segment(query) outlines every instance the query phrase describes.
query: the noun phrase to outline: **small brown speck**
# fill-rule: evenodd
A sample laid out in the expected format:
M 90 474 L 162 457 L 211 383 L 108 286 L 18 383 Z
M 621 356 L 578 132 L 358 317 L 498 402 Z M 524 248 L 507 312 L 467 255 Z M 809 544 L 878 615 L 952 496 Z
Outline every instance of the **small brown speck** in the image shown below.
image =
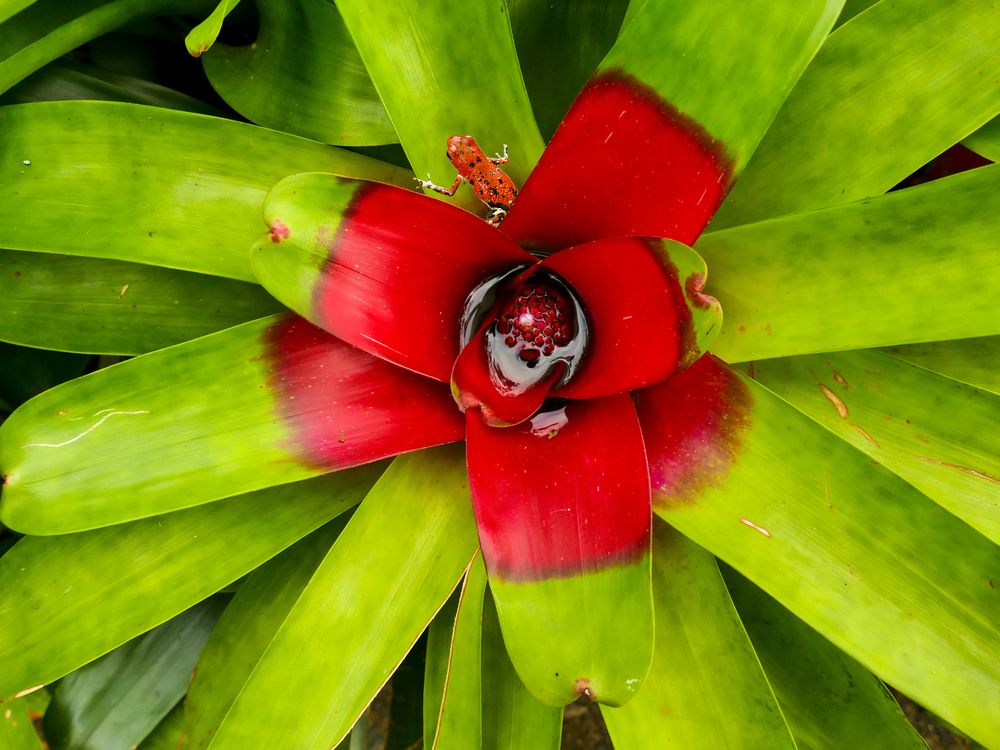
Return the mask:
M 839 396 L 838 396 L 825 385 L 818 382 L 818 386 L 825 397 L 832 403 L 840 417 L 846 419 L 849 414 L 847 406 Z
M 119 299 L 123 298 L 124 296 L 127 292 L 130 286 L 131 285 L 127 283 L 121 287 L 119 294 Z

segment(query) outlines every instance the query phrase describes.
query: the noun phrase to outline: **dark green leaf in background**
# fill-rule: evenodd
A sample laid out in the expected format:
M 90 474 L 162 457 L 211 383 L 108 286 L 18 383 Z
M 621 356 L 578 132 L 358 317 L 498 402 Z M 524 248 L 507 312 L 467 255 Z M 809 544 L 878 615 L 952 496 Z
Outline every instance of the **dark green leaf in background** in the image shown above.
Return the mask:
M 53 750 L 128 750 L 139 744 L 183 697 L 199 654 L 214 624 L 229 598 L 221 595 L 207 600 L 61 680 L 45 716 L 45 735 Z
M 381 464 L 258 492 L 126 525 L 64 536 L 23 538 L 0 559 L 0 694 L 6 698 L 19 691 L 55 680 L 181 612 L 229 584 L 361 500 L 381 472 Z
M 283 307 L 260 287 L 240 281 L 115 260 L 0 250 L 0 340 L 61 351 L 130 355 L 152 351 L 281 311 Z

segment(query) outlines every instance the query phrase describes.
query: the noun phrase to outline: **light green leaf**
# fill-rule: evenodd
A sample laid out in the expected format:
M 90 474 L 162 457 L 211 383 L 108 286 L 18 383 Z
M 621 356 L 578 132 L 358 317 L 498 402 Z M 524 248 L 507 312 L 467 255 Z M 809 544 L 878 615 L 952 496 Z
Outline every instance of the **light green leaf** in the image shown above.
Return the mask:
M 483 604 L 487 581 L 486 568 L 478 555 L 469 568 L 462 586 L 433 620 L 428 630 L 424 695 L 424 747 L 429 750 L 466 747 L 477 748 L 482 746 L 482 650 Z
M 615 746 L 637 750 L 667 747 L 690 748 L 795 748 L 792 737 L 730 598 L 713 557 L 659 520 L 654 525 L 653 560 L 653 583 L 656 620 L 656 648 L 651 671 L 637 697 L 621 708 L 602 707 L 602 713 Z
M 1000 46 L 1000 8 L 990 0 L 900 0 L 878 3 L 830 35 L 784 105 L 744 173 L 710 226 L 720 228 L 842 203 L 883 193 L 1000 112 Z
M 1000 117 L 995 117 L 985 125 L 967 137 L 962 143 L 971 150 L 992 161 L 996 162 L 1000 161 Z
M 996 394 L 1000 395 L 1000 369 L 996 366 L 1000 359 L 1000 336 L 951 340 L 886 348 L 886 353 L 927 369 Z
M 0 24 L 31 5 L 38 0 L 0 0 Z
M 516 673 L 508 655 L 501 632 L 493 597 L 488 595 L 484 604 L 482 628 L 482 689 L 483 709 L 482 714 L 483 750 L 557 750 L 560 746 L 563 710 L 540 702 L 529 692 Z
M 793 733 L 798 750 L 841 750 L 845 748 L 883 748 L 925 750 L 927 746 L 906 719 L 895 700 L 881 682 L 850 657 L 835 647 L 757 587 L 730 569 L 725 568 L 723 572 L 740 615 Z
M 0 340 L 61 351 L 130 355 L 156 350 L 280 311 L 283 307 L 260 287 L 239 281 L 114 260 L 0 250 Z
M 386 108 L 415 173 L 445 187 L 452 183 L 456 173 L 445 155 L 447 137 L 457 134 L 472 134 L 487 154 L 501 150 L 505 143 L 510 146 L 510 162 L 504 169 L 520 187 L 543 151 L 543 142 L 534 121 L 517 58 L 504 0 L 475 0 L 463 3 L 459 12 L 454 4 L 443 0 L 402 0 L 374 3 L 363 0 L 339 0 L 337 5 Z M 453 200 L 471 210 L 486 211 L 467 186 L 459 190 Z
M 323 142 L 344 145 L 367 145 L 393 143 L 399 140 L 335 4 L 326 0 L 259 0 L 260 33 L 254 44 L 237 47 L 219 44 L 203 59 L 204 69 L 212 85 L 231 106 L 255 123 Z
M 212 47 L 221 31 L 225 19 L 232 10 L 239 4 L 240 0 L 221 0 L 209 16 L 189 32 L 185 39 L 185 45 L 189 53 L 193 56 L 198 57 Z
M 721 333 L 712 351 L 730 362 L 817 352 L 996 334 L 1000 332 L 1000 316 L 987 314 L 1000 294 L 1000 257 L 995 239 L 1000 229 L 1000 166 L 988 166 L 899 192 L 838 207 L 705 234 L 695 245 L 711 272 L 708 291 L 721 301 L 725 316 Z
M 275 750 L 326 750 L 341 740 L 402 659 L 455 587 L 476 551 L 477 540 L 461 447 L 451 446 L 397 458 L 359 508 L 303 592 L 252 673 L 211 744 L 212 750 L 266 747 Z
M 34 686 L 53 681 L 184 610 L 242 576 L 359 501 L 378 476 L 382 466 L 369 466 L 296 484 L 287 485 L 127 525 L 59 537 L 25 537 L 0 559 L 0 676 L 0 699 Z
M 767 0 L 719 3 L 686 3 L 673 0 L 647 0 L 631 12 L 614 47 L 600 65 L 600 70 L 622 69 L 653 89 L 678 111 L 704 129 L 709 137 L 721 143 L 731 164 L 731 174 L 740 174 L 781 104 L 825 38 L 841 8 L 844 0 L 811 0 L 789 4 L 776 4 Z
M 45 716 L 45 736 L 57 750 L 128 750 L 137 746 L 182 698 L 201 649 L 227 601 L 227 597 L 212 597 L 61 680 Z
M 1000 544 L 1000 398 L 872 350 L 769 360 L 754 364 L 754 379 L 886 467 L 994 541 Z
M 0 703 L 0 746 L 6 750 L 43 750 L 43 746 L 36 732 L 29 713 L 28 704 L 25 698 Z
M 240 588 L 218 622 L 202 652 L 186 698 L 184 722 L 185 748 L 196 750 L 206 748 L 256 665 L 342 529 L 347 519 L 343 514 L 258 568 Z
M 729 370 L 724 441 L 716 446 L 713 460 L 693 467 L 684 485 L 662 489 L 654 496 L 655 510 L 675 528 L 737 569 L 874 673 L 986 745 L 1000 741 L 994 709 L 1000 699 L 1000 631 L 1000 593 L 995 584 L 1000 563 L 1000 548 L 903 481 L 763 388 Z M 699 449 L 683 441 L 668 448 L 671 454 Z
M 404 170 L 346 151 L 234 121 L 163 109 L 109 102 L 50 102 L 0 107 L 0 148 L 11 156 L 0 163 L 0 248 L 120 259 L 253 281 L 247 253 L 261 232 L 260 207 L 270 187 L 289 174 L 320 169 L 348 176 L 413 185 Z

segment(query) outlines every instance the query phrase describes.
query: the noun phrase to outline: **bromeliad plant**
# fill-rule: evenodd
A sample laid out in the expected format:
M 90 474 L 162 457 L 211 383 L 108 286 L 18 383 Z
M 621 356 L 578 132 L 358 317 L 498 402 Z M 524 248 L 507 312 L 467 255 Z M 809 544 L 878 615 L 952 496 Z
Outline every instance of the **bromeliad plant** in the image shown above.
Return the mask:
M 230 2 L 187 37 L 216 92 L 254 125 L 199 113 L 216 106 L 106 68 L 114 43 L 95 38 L 146 14 L 185 14 L 199 3 L 92 3 L 68 13 L 43 1 L 2 5 L 6 87 L 84 42 L 98 68 L 57 61 L 19 84 L 7 97 L 120 99 L 12 104 L 1 108 L 0 339 L 74 353 L 143 355 L 61 385 L 25 403 L 0 427 L 0 521 L 23 536 L 0 559 L 0 696 L 13 697 L 63 678 L 44 717 L 55 747 L 126 747 L 142 741 L 186 691 L 185 701 L 145 741 L 217 748 L 327 748 L 341 741 L 427 628 L 422 730 L 426 747 L 557 747 L 562 706 L 581 697 L 599 702 L 616 747 L 921 747 L 876 674 L 982 742 L 995 744 L 1000 685 L 997 384 L 1000 174 L 993 165 L 882 196 L 899 181 L 962 139 L 988 159 L 1000 152 L 993 118 L 1000 109 L 1000 12 L 987 3 L 910 0 L 865 6 L 828 0 L 794 3 L 550 2 L 384 3 L 259 0 L 260 34 L 251 47 L 212 46 Z M 507 170 L 518 196 L 478 151 L 450 157 L 472 183 L 444 201 L 415 188 L 454 180 L 445 142 L 467 132 L 489 149 L 511 148 Z M 165 676 L 156 702 L 120 688 L 153 652 Z M 413 171 L 334 147 L 398 143 Z M 28 695 L 14 700 L 3 731 L 25 732 Z M 230 601 L 212 595 L 247 575 Z M 120 703 L 92 701 L 117 684 Z M 553 44 L 573 63 L 553 66 Z

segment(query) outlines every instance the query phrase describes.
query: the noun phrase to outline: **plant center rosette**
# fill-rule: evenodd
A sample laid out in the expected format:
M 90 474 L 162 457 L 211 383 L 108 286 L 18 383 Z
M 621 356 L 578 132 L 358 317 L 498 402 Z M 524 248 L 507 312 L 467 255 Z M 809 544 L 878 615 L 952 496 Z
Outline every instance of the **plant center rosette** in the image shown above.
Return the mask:
M 551 179 L 546 159 L 559 169 L 559 134 L 499 229 L 468 212 L 434 198 L 396 187 L 317 173 L 294 175 L 275 186 L 265 204 L 268 232 L 254 248 L 251 260 L 260 282 L 280 300 L 316 326 L 369 355 L 397 366 L 393 389 L 406 397 L 408 412 L 419 401 L 422 418 L 406 427 L 418 440 L 396 434 L 396 443 L 370 451 L 372 459 L 465 437 L 470 490 L 484 560 L 511 661 L 530 690 L 545 703 L 564 704 L 582 695 L 617 706 L 628 700 L 642 682 L 651 660 L 653 621 L 650 587 L 651 473 L 642 431 L 648 422 L 657 429 L 663 415 L 651 413 L 672 400 L 655 398 L 655 390 L 698 361 L 717 367 L 704 353 L 722 324 L 719 303 L 702 291 L 708 274 L 703 260 L 687 245 L 640 232 L 693 239 L 716 205 L 717 196 L 700 206 L 698 222 L 691 221 L 687 194 L 675 206 L 688 223 L 681 232 L 667 210 L 644 222 L 647 206 L 619 210 L 603 226 L 591 216 L 584 228 L 567 219 L 565 201 L 557 194 L 531 185 Z M 358 447 L 322 426 L 322 407 L 303 409 L 315 393 L 283 383 L 302 425 L 295 441 L 308 460 L 332 469 L 359 462 L 339 457 Z M 544 223 L 544 205 L 555 196 L 566 241 L 559 243 L 559 227 Z M 713 155 L 689 138 L 692 154 L 714 168 Z M 291 322 L 287 336 L 302 336 L 302 322 Z M 656 477 L 671 467 L 653 466 Z M 588 179 L 603 180 L 600 167 Z M 602 132 L 586 136 L 607 141 Z M 582 197 L 579 211 L 590 211 Z

